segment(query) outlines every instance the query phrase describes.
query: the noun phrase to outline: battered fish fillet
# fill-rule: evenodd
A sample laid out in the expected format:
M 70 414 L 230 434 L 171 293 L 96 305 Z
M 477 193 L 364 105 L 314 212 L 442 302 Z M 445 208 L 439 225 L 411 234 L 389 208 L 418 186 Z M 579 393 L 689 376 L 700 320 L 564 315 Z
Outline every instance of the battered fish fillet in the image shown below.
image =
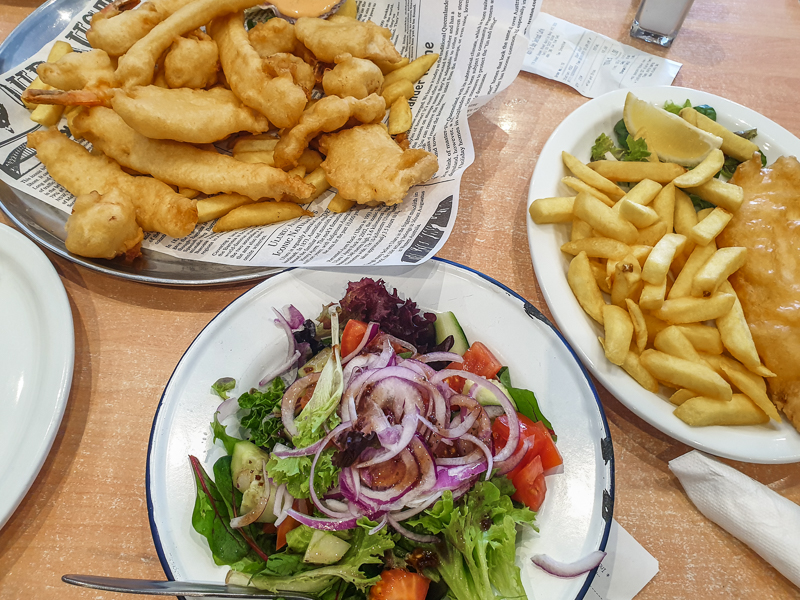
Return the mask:
M 340 55 L 347 53 L 354 57 L 386 62 L 393 64 L 401 61 L 402 57 L 391 41 L 391 31 L 370 21 L 362 21 L 349 17 L 334 15 L 327 19 L 305 17 L 297 19 L 295 26 L 295 35 L 320 61 L 332 63 Z
M 265 115 L 272 123 L 281 128 L 291 127 L 297 123 L 306 105 L 308 99 L 305 90 L 296 84 L 291 72 L 285 71 L 278 73 L 273 69 L 271 73 L 265 67 L 264 62 L 250 42 L 244 26 L 244 18 L 243 11 L 216 19 L 209 24 L 208 31 L 218 45 L 222 70 L 231 89 L 245 104 Z M 313 69 L 311 73 L 313 87 Z
M 133 129 L 144 136 L 154 139 L 165 139 L 191 143 L 212 143 L 241 131 L 256 133 L 268 131 L 270 127 L 268 119 L 256 111 L 246 106 L 229 90 L 222 88 L 214 88 L 210 90 L 178 89 L 167 89 L 154 86 L 144 86 L 127 90 L 119 89 L 115 90 L 111 103 L 114 110 Z
M 173 237 L 183 237 L 193 230 L 197 221 L 196 201 L 177 194 L 167 184 L 148 177 L 134 177 L 124 172 L 117 163 L 105 156 L 93 155 L 82 146 L 56 130 L 39 130 L 28 135 L 28 146 L 37 151 L 37 157 L 45 166 L 53 179 L 77 197 L 96 191 L 102 195 L 117 190 L 127 197 L 136 208 L 136 220 L 144 230 L 160 232 Z
M 219 53 L 216 43 L 200 29 L 184 37 L 179 37 L 173 43 L 163 62 L 163 70 L 166 83 L 172 88 L 186 87 L 196 89 L 202 89 L 207 88 L 215 84 L 218 78 L 219 64 Z
M 219 16 L 243 10 L 259 4 L 258 0 L 193 0 L 159 23 L 143 37 L 135 42 L 127 52 L 119 58 L 116 74 L 118 81 L 127 87 L 150 84 L 153 79 L 155 67 L 158 60 L 177 38 L 208 24 L 211 20 Z
M 386 109 L 385 100 L 380 96 L 373 94 L 361 100 L 352 97 L 344 98 L 329 96 L 322 98 L 303 114 L 296 126 L 285 132 L 275 147 L 273 158 L 275 166 L 279 168 L 293 168 L 312 139 L 322 132 L 332 132 L 345 126 L 351 117 L 363 123 L 378 123 L 384 118 Z
M 743 205 L 717 239 L 719 246 L 743 246 L 748 248 L 747 259 L 743 267 L 731 276 L 731 282 L 739 297 L 756 346 L 765 364 L 778 377 L 767 379 L 771 400 L 800 431 L 800 163 L 795 157 L 781 157 L 770 167 L 762 169 L 760 155 L 740 165 L 731 181 L 744 189 Z
M 292 53 L 298 41 L 294 32 L 294 25 L 283 19 L 279 18 L 272 18 L 265 22 L 260 22 L 248 31 L 248 38 L 253 47 L 263 59 L 278 53 Z
M 119 255 L 126 255 L 129 259 L 139 255 L 143 234 L 142 228 L 137 224 L 135 207 L 129 198 L 117 189 L 113 189 L 104 195 L 94 192 L 76 197 L 72 213 L 66 223 L 67 236 L 65 242 L 66 249 L 75 254 L 86 257 L 111 259 Z
M 315 188 L 298 177 L 262 163 L 247 164 L 214 151 L 202 150 L 190 144 L 166 140 L 153 140 L 138 133 L 128 126 L 116 112 L 103 106 L 90 109 L 85 109 L 73 120 L 77 135 L 81 135 L 91 142 L 94 147 L 124 166 L 141 173 L 149 174 L 166 183 L 196 190 L 207 194 L 226 193 L 238 193 L 256 200 L 263 198 L 281 198 L 284 193 L 307 199 Z
M 127 52 L 134 43 L 143 37 L 159 23 L 180 8 L 193 0 L 151 0 L 142 4 L 135 10 L 130 10 L 138 4 L 138 0 L 117 0 L 106 7 L 92 17 L 91 26 L 86 35 L 92 47 L 104 50 L 111 56 L 116 57 L 120 56 Z
M 435 155 L 422 149 L 402 150 L 390 136 L 382 123 L 368 125 L 364 125 L 322 136 L 320 140 L 320 149 L 327 157 L 321 165 L 330 184 L 335 187 L 343 198 L 363 204 L 377 202 L 389 205 L 401 203 L 411 186 L 427 181 L 438 171 L 438 161 Z

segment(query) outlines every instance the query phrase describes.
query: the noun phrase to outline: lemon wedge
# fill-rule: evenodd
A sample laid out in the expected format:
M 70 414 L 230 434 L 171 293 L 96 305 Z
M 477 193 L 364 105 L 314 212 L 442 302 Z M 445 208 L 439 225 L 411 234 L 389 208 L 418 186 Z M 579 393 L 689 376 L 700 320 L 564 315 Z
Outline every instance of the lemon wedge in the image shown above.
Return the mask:
M 654 150 L 662 161 L 675 163 L 688 167 L 695 166 L 704 160 L 712 150 L 720 148 L 722 144 L 722 138 L 697 128 L 678 116 L 638 98 L 628 92 L 623 111 L 623 120 L 630 134 L 635 136 L 638 131 L 646 128 L 646 140 L 648 147 Z

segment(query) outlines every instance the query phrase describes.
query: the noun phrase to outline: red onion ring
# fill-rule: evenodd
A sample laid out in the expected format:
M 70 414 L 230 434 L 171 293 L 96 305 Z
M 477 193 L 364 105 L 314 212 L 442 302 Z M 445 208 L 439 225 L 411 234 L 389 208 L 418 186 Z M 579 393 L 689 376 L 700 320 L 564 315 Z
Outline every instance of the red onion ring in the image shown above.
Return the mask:
M 457 376 L 471 381 L 476 384 L 483 386 L 495 395 L 506 414 L 508 419 L 509 435 L 508 441 L 504 447 L 494 458 L 497 461 L 502 461 L 511 456 L 518 444 L 520 434 L 519 421 L 513 405 L 506 395 L 496 386 L 484 378 L 466 371 L 444 369 L 446 370 L 439 371 L 431 383 L 439 383 L 452 376 Z
M 525 439 L 519 449 L 510 457 L 504 461 L 497 462 L 495 466 L 497 467 L 496 475 L 503 475 L 508 473 L 518 466 L 525 456 L 532 445 L 530 439 Z
M 333 519 L 312 517 L 301 513 L 290 507 L 286 513 L 300 523 L 306 525 L 315 529 L 319 529 L 325 531 L 339 531 L 356 527 L 358 518 L 361 517 L 341 518 L 331 518 Z
M 433 352 L 418 356 L 414 359 L 422 363 L 437 362 L 442 362 L 446 361 L 451 362 L 463 363 L 463 357 L 457 353 L 449 352 Z
M 488 466 L 485 479 L 487 482 L 490 478 L 492 473 L 494 458 L 491 451 L 487 445 L 471 434 L 464 434 L 461 439 L 471 442 L 481 449 L 486 457 Z
M 281 402 L 281 417 L 284 428 L 291 436 L 296 436 L 298 431 L 294 423 L 295 419 L 295 411 L 297 402 L 309 386 L 316 383 L 322 373 L 317 372 L 308 375 L 294 382 L 285 392 Z
M 325 436 L 319 446 L 312 461 L 309 478 L 310 497 L 315 506 L 323 513 L 335 518 L 343 516 L 342 514 L 331 510 L 321 502 L 316 493 L 314 486 L 314 478 L 316 465 L 323 450 L 328 443 L 338 434 L 352 426 L 352 422 L 348 422 L 342 423 Z
M 566 563 L 555 560 L 549 556 L 544 554 L 538 554 L 531 557 L 533 564 L 550 574 L 562 578 L 572 578 L 586 573 L 598 567 L 608 553 L 598 550 L 587 555 L 576 561 L 570 563 Z
M 372 459 L 357 465 L 358 468 L 365 468 L 388 460 L 396 456 L 405 449 L 414 437 L 418 423 L 419 411 L 415 411 L 404 415 L 401 423 L 402 427 L 401 437 L 397 443 L 386 447 L 384 453 L 376 456 Z

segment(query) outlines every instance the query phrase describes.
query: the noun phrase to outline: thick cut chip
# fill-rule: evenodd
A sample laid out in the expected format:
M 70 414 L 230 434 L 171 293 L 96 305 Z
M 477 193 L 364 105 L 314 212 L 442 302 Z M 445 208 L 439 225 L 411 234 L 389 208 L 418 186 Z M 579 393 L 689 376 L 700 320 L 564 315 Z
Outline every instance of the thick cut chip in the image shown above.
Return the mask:
M 297 125 L 285 133 L 275 147 L 274 154 L 275 166 L 285 169 L 294 167 L 311 140 L 320 133 L 331 132 L 344 127 L 351 118 L 367 124 L 380 122 L 384 118 L 386 108 L 383 98 L 375 94 L 360 100 L 353 98 L 340 98 L 336 96 L 328 96 L 315 103 L 311 108 L 304 112 Z
M 137 254 L 143 237 L 143 232 L 136 220 L 136 210 L 130 199 L 117 189 L 113 189 L 103 196 L 94 191 L 76 198 L 72 213 L 66 223 L 67 236 L 65 242 L 67 250 L 80 256 L 111 259 L 119 255 L 133 253 Z
M 284 194 L 291 194 L 305 199 L 314 191 L 313 187 L 296 177 L 262 163 L 248 164 L 214 151 L 202 150 L 190 144 L 168 140 L 153 140 L 139 134 L 131 128 L 111 109 L 96 107 L 82 112 L 74 121 L 76 129 L 98 149 L 124 166 L 141 173 L 149 174 L 166 183 L 198 190 L 206 194 L 227 193 L 238 193 L 256 200 L 263 198 L 279 198 Z
M 210 90 L 178 89 L 166 89 L 155 86 L 144 86 L 128 90 L 116 89 L 111 102 L 113 109 L 131 127 L 140 134 L 153 139 L 166 139 L 192 143 L 212 143 L 241 131 L 260 133 L 269 130 L 270 126 L 268 119 L 256 111 L 246 106 L 229 90 L 222 88 L 214 88 Z
M 428 181 L 438 170 L 437 156 L 423 149 L 402 150 L 389 135 L 385 127 L 380 123 L 359 126 L 336 133 L 324 135 L 320 141 L 320 148 L 327 158 L 322 164 L 328 180 L 344 198 L 363 204 L 375 201 L 388 205 L 400 203 L 412 186 Z
M 38 159 L 44 164 L 53 179 L 77 197 L 96 191 L 102 195 L 117 189 L 131 200 L 135 207 L 137 222 L 145 231 L 156 231 L 175 237 L 182 237 L 189 234 L 195 227 L 197 220 L 196 202 L 178 194 L 167 184 L 149 177 L 134 177 L 124 172 L 117 163 L 105 156 L 91 154 L 82 146 L 55 130 L 39 130 L 28 135 L 28 145 L 36 150 Z
M 163 62 L 165 80 L 171 89 L 184 87 L 196 89 L 202 89 L 212 86 L 218 80 L 219 62 L 219 54 L 217 44 L 205 33 L 200 29 L 186 36 L 177 38 L 173 43 Z
M 232 91 L 247 105 L 265 115 L 272 123 L 281 128 L 294 126 L 302 114 L 308 99 L 306 90 L 296 84 L 291 72 L 291 65 L 270 63 L 269 69 L 250 42 L 244 27 L 244 17 L 242 11 L 213 20 L 208 27 L 209 32 L 218 45 L 223 72 Z M 288 67 L 282 70 L 281 65 Z
M 390 40 L 391 31 L 370 21 L 359 21 L 353 18 L 335 15 L 327 19 L 311 18 L 305 17 L 298 19 L 295 25 L 296 36 L 320 61 L 333 63 L 338 55 L 349 54 L 357 58 L 398 63 L 403 59 Z

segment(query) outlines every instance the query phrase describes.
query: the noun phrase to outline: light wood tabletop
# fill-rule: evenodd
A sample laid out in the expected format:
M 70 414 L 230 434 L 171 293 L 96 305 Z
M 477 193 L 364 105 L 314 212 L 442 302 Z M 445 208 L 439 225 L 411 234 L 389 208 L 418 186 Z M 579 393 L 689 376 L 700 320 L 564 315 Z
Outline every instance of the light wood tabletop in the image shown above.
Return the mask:
M 183 289 L 148 286 L 95 273 L 48 254 L 62 280 L 72 308 L 75 330 L 75 366 L 70 400 L 50 456 L 20 507 L 0 532 L 0 598 L 117 598 L 122 596 L 79 589 L 60 583 L 62 573 L 86 573 L 157 579 L 165 578 L 151 538 L 145 494 L 145 464 L 152 420 L 164 386 L 187 347 L 208 322 L 229 303 L 253 287 L 255 283 L 219 287 Z M 798 599 L 800 591 L 746 546 L 704 518 L 690 502 L 666 463 L 691 449 L 643 422 L 598 385 L 613 439 L 616 462 L 616 499 L 613 516 L 659 561 L 660 571 L 636 598 L 655 600 L 722 598 Z M 752 108 L 800 137 L 800 50 L 800 3 L 796 0 L 696 0 L 672 48 L 665 49 L 629 38 L 628 31 L 638 4 L 637 0 L 547 0 L 544 11 L 649 52 L 684 64 L 673 84 L 711 92 Z M 455 229 L 439 256 L 467 265 L 498 280 L 549 314 L 531 265 L 526 232 L 526 198 L 530 178 L 543 145 L 560 121 L 588 100 L 562 84 L 524 73 L 507 89 L 469 119 L 477 158 L 462 180 L 460 207 Z M 795 502 L 800 502 L 800 465 L 755 465 L 726 461 Z M 42 3 L 35 0 L 0 0 L 0 38 L 5 38 L 18 23 Z

